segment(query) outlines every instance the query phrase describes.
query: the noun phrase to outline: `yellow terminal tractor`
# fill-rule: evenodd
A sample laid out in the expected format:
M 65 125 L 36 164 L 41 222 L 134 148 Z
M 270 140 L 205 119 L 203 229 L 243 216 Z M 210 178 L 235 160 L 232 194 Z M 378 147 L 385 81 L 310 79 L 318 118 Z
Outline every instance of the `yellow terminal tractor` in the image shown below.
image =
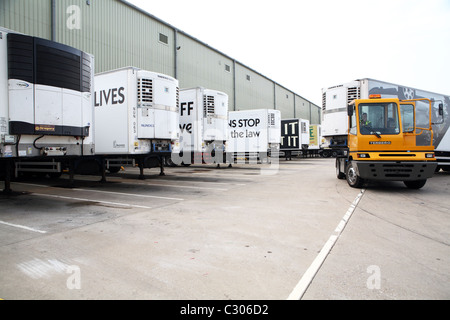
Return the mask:
M 348 114 L 349 128 L 347 144 L 342 156 L 336 157 L 336 174 L 339 179 L 346 179 L 351 187 L 360 188 L 366 182 L 371 180 L 386 181 L 403 181 L 407 188 L 418 189 L 424 186 L 427 179 L 432 177 L 437 166 L 434 154 L 432 123 L 432 110 L 438 110 L 438 116 L 443 118 L 443 107 L 441 103 L 438 109 L 433 109 L 434 101 L 427 99 L 401 100 L 397 98 L 381 99 L 381 95 L 372 95 L 367 99 L 355 99 L 348 106 Z

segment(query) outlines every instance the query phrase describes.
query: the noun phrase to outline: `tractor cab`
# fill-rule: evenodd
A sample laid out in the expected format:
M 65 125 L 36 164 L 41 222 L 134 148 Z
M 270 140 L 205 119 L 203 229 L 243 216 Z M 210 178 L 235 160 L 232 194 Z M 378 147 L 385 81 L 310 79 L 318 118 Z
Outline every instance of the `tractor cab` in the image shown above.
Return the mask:
M 369 99 L 358 99 L 351 102 L 348 106 L 348 119 L 349 123 L 348 144 L 346 152 L 336 159 L 336 170 L 338 178 L 346 178 L 351 187 L 361 187 L 365 181 L 377 180 L 403 181 L 409 188 L 420 188 L 425 185 L 427 179 L 433 175 L 437 165 L 434 156 L 433 136 L 431 114 L 432 106 L 435 102 L 428 99 L 402 100 L 395 98 L 383 99 L 378 95 L 371 95 Z

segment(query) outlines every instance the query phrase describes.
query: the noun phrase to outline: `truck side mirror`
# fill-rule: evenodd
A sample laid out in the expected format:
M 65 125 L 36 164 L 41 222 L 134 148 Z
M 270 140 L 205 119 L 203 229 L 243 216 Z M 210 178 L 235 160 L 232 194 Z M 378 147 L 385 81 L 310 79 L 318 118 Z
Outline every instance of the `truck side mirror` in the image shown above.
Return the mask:
M 443 105 L 441 102 L 439 105 L 439 110 L 438 111 L 440 116 L 443 116 L 444 114 Z
M 348 105 L 347 108 L 347 112 L 349 117 L 352 117 L 353 115 L 353 105 Z

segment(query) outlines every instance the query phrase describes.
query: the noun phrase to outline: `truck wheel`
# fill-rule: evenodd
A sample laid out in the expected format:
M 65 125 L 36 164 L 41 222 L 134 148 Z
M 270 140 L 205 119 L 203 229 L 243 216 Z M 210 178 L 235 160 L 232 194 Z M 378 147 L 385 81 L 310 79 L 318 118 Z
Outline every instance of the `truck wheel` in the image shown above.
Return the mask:
M 118 173 L 119 172 L 121 168 L 119 167 L 111 167 L 109 168 L 108 169 L 109 173 L 114 174 L 114 173 Z
M 359 188 L 363 185 L 364 181 L 362 178 L 357 175 L 357 171 L 352 162 L 349 162 L 346 169 L 346 179 L 349 185 L 354 188 Z
M 404 181 L 404 183 L 408 188 L 413 189 L 419 189 L 423 187 L 426 183 L 427 180 L 418 180 L 416 181 Z
M 166 165 L 170 167 L 175 167 L 178 165 L 174 163 L 171 157 L 166 157 Z
M 336 158 L 336 175 L 338 179 L 343 179 L 345 178 L 345 174 L 344 173 L 340 171 L 340 165 L 339 160 L 340 159 Z

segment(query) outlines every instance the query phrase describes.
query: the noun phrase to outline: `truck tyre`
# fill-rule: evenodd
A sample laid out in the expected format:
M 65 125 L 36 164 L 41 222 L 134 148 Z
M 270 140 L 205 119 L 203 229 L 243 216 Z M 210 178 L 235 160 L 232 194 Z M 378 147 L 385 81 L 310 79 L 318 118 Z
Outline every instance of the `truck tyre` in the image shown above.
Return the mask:
M 51 172 L 53 173 L 48 173 L 48 175 L 50 178 L 51 179 L 56 179 L 61 177 L 62 173 L 63 172 Z
M 404 181 L 404 183 L 408 188 L 413 189 L 419 189 L 423 187 L 426 183 L 427 180 L 418 180 L 416 181 Z
M 352 162 L 349 162 L 346 169 L 346 179 L 349 185 L 354 188 L 359 188 L 363 185 L 364 181 L 360 176 L 358 176 L 356 169 L 353 164 Z
M 121 168 L 119 167 L 111 167 L 109 168 L 108 169 L 109 173 L 114 174 L 114 173 L 118 173 L 119 172 Z
M 338 179 L 343 179 L 345 178 L 345 174 L 344 173 L 340 171 L 340 165 L 339 160 L 340 159 L 336 158 L 336 175 Z
M 165 160 L 167 166 L 172 167 L 176 167 L 177 165 L 178 164 L 174 163 L 171 157 L 166 157 Z

